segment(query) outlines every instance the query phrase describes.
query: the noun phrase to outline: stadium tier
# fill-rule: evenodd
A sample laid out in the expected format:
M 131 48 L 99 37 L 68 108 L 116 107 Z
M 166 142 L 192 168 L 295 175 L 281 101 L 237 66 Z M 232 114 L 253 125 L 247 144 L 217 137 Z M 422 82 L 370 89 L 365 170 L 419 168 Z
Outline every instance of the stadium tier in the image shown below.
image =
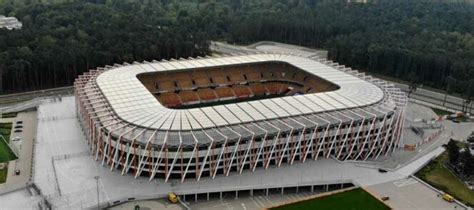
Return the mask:
M 185 180 L 190 177 L 199 180 L 203 177 L 227 176 L 232 173 L 244 173 L 260 167 L 266 169 L 271 165 L 292 164 L 297 161 L 315 161 L 319 158 L 335 158 L 341 160 L 367 160 L 390 154 L 394 149 L 402 145 L 401 138 L 407 97 L 391 84 L 328 61 L 283 54 L 255 54 L 248 55 L 186 59 L 107 66 L 81 75 L 75 82 L 75 95 L 78 116 L 95 159 L 111 169 L 135 176 L 148 176 L 150 180 L 156 178 Z

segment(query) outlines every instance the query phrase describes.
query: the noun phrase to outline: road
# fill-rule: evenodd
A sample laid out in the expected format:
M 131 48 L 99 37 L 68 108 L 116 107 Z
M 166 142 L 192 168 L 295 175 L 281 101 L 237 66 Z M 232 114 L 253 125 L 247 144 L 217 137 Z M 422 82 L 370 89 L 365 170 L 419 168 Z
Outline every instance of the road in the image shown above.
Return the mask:
M 28 101 L 36 98 L 54 96 L 65 95 L 69 95 L 73 94 L 73 86 L 66 86 L 68 87 L 64 87 L 49 89 L 34 91 L 25 92 L 13 94 L 4 95 L 0 95 L 0 107 L 6 107 L 22 102 Z

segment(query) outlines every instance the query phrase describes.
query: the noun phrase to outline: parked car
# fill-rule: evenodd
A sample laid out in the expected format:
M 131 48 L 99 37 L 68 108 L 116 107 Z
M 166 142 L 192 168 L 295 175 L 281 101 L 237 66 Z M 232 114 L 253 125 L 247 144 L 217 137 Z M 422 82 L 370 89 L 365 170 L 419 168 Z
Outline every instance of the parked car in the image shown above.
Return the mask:
M 446 193 L 445 192 L 442 196 L 442 198 L 446 201 L 450 202 L 454 202 L 454 198 L 450 195 Z
M 178 198 L 176 194 L 172 193 L 169 193 L 168 196 L 168 200 L 172 203 L 177 203 L 178 202 Z

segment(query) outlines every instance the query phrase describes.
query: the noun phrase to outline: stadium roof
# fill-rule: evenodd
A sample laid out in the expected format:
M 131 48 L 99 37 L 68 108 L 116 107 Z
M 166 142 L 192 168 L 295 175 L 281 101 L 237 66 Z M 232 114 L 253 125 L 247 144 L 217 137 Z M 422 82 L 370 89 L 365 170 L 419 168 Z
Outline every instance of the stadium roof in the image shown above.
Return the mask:
M 345 71 L 340 70 L 333 66 L 322 63 L 312 59 L 290 55 L 272 54 L 257 54 L 226 57 L 217 57 L 182 60 L 175 60 L 122 66 L 106 71 L 98 76 L 96 81 L 99 88 L 115 113 L 122 120 L 135 125 L 152 129 L 176 131 L 205 129 L 273 119 L 280 119 L 288 117 L 368 106 L 380 101 L 385 97 L 382 89 L 376 85 L 362 79 Z M 267 62 L 273 61 L 285 62 L 337 85 L 341 88 L 334 91 L 267 99 L 230 104 L 186 109 L 173 109 L 163 106 L 139 80 L 136 76 L 143 73 L 166 71 L 179 71 L 198 68 Z

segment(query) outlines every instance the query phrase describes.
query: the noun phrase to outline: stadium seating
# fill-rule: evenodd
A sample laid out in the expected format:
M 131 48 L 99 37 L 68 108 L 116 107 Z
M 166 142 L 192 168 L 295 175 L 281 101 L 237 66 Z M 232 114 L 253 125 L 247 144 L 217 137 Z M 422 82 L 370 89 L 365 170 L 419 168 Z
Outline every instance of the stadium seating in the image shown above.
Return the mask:
M 286 64 L 278 63 L 265 63 L 263 64 L 243 65 L 239 66 L 211 68 L 209 69 L 202 69 L 185 72 L 169 72 L 165 74 L 147 74 L 139 75 L 138 78 L 150 92 L 156 95 L 159 101 L 166 106 L 171 107 L 221 100 L 225 100 L 237 98 L 244 98 L 256 96 L 271 95 L 288 95 L 314 93 L 334 90 L 338 87 L 306 72 L 295 70 L 295 67 Z
M 270 94 L 276 94 L 280 93 L 280 91 L 282 87 L 283 86 L 279 83 L 273 82 L 268 82 L 270 83 L 266 83 L 266 88 L 268 89 Z
M 232 89 L 228 87 L 219 87 L 215 89 L 215 91 L 218 97 L 221 98 L 235 97 L 235 95 Z
M 176 87 L 175 86 L 175 82 L 170 80 L 166 81 L 158 81 L 156 84 L 157 87 L 156 87 L 159 92 L 170 92 L 174 91 Z
M 297 73 L 296 74 L 294 80 L 300 83 L 304 83 L 305 81 L 305 79 L 307 79 L 309 75 L 307 73 L 303 73 L 299 72 Z
M 191 89 L 193 87 L 192 80 L 192 79 L 188 73 L 176 73 L 174 77 L 174 78 L 177 82 L 177 84 L 180 89 Z
M 231 84 L 221 70 L 211 70 L 213 71 L 209 71 L 209 76 L 212 80 L 212 82 L 216 85 L 221 86 L 223 85 L 227 85 Z
M 260 83 L 251 83 L 249 86 L 250 89 L 254 95 L 264 95 L 268 93 L 270 92 L 266 89 L 265 85 L 264 85 Z
M 233 89 L 235 93 L 238 98 L 243 98 L 248 97 L 252 94 L 251 93 L 249 89 L 246 85 L 236 85 L 232 87 L 234 88 Z
M 174 93 L 162 93 L 158 95 L 158 98 L 160 102 L 168 107 L 173 107 L 180 106 L 181 104 L 181 102 L 178 96 Z
M 216 95 L 215 91 L 209 88 L 204 88 L 206 89 L 198 89 L 197 92 L 199 96 L 199 98 L 203 101 L 208 101 L 215 100 L 217 99 L 217 95 Z
M 196 92 L 194 91 L 180 91 L 178 95 L 181 100 L 183 104 L 185 104 L 193 102 L 198 102 L 200 101 L 198 96 Z
M 210 81 L 208 74 L 204 71 L 197 71 L 192 74 L 192 78 L 193 78 L 197 87 L 209 87 L 211 82 Z
M 243 76 L 243 74 L 240 74 L 242 73 L 235 71 L 237 72 L 230 72 L 228 75 L 230 79 L 230 80 L 233 84 L 237 84 L 240 83 L 245 82 L 245 80 Z
M 243 67 L 241 71 L 239 72 L 242 72 L 242 75 L 245 75 L 247 81 L 252 82 L 260 81 L 262 79 L 261 75 L 261 71 L 256 71 L 254 68 L 250 67 Z

